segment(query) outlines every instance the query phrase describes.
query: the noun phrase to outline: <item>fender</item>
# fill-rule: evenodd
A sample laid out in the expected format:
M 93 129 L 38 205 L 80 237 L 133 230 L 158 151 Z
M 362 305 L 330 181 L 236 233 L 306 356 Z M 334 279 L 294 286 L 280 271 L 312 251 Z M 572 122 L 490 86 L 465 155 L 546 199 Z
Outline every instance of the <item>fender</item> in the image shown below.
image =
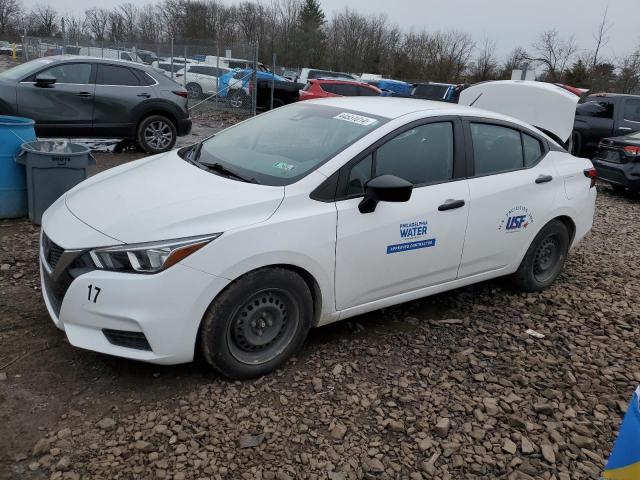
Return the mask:
M 0 115 L 17 115 L 17 111 L 15 102 L 12 104 L 0 98 Z
M 137 126 L 142 119 L 152 112 L 169 114 L 175 122 L 176 121 L 189 117 L 187 113 L 183 111 L 173 103 L 168 100 L 159 98 L 153 98 L 142 102 L 134 107 L 131 116 L 136 126 Z

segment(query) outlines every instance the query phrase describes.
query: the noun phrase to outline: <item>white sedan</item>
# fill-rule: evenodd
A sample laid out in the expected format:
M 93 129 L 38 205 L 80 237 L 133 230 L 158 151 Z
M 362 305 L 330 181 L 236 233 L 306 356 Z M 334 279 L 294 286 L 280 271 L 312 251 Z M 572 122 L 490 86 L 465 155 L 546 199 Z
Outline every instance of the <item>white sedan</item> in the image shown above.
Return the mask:
M 591 229 L 596 195 L 594 169 L 588 160 L 573 157 L 551 138 L 529 124 L 496 113 L 445 103 L 382 97 L 351 97 L 302 102 L 283 107 L 236 125 L 199 144 L 116 167 L 91 178 L 69 191 L 47 210 L 43 218 L 40 258 L 44 299 L 52 319 L 75 346 L 122 357 L 163 364 L 190 362 L 198 350 L 216 370 L 231 378 L 257 377 L 274 369 L 299 349 L 311 328 L 381 308 L 501 276 L 513 275 L 514 284 L 528 292 L 540 291 L 557 279 L 569 251 Z

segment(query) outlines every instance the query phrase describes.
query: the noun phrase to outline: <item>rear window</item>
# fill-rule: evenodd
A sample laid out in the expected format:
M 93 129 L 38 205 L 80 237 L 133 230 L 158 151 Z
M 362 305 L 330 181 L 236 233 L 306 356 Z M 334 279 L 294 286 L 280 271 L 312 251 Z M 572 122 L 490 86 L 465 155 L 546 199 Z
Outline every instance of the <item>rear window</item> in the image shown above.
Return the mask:
M 607 101 L 602 100 L 598 101 L 592 100 L 578 105 L 576 109 L 577 114 L 588 117 L 592 117 L 609 119 L 613 119 L 613 104 Z
M 130 68 L 120 66 L 110 65 L 98 64 L 98 71 L 96 83 L 100 85 L 119 86 L 139 86 L 140 83 L 137 77 Z
M 414 90 L 413 95 L 418 96 L 432 98 L 444 98 L 450 86 L 444 85 L 417 85 Z

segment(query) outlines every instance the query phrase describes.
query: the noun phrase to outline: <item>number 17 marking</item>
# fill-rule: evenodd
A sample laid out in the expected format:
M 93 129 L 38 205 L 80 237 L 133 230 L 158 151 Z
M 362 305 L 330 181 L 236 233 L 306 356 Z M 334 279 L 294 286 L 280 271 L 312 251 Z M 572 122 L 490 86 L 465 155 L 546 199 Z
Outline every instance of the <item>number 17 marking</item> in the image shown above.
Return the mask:
M 97 303 L 97 299 L 101 291 L 101 288 L 93 286 L 94 285 L 89 285 L 88 288 L 88 299 L 90 302 L 93 301 L 93 303 Z M 93 299 L 92 300 L 92 295 L 93 295 Z

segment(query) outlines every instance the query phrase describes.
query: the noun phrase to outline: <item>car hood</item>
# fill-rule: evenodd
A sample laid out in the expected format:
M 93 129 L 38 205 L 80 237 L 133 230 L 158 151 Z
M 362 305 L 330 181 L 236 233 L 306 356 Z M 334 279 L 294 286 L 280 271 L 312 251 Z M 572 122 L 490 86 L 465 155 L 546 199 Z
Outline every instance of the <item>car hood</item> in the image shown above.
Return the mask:
M 173 151 L 112 169 L 90 178 L 67 193 L 65 200 L 67 207 L 78 219 L 102 233 L 126 243 L 133 243 L 163 240 L 222 232 L 267 220 L 276 210 L 284 197 L 284 188 L 246 183 L 225 178 L 201 169 L 183 160 Z
M 567 142 L 573 130 L 576 108 L 579 97 L 563 88 L 552 84 L 534 81 L 514 81 L 507 80 L 485 82 L 474 85 L 462 91 L 459 98 L 459 105 L 467 105 L 510 116 L 527 123 L 554 136 L 562 142 Z

